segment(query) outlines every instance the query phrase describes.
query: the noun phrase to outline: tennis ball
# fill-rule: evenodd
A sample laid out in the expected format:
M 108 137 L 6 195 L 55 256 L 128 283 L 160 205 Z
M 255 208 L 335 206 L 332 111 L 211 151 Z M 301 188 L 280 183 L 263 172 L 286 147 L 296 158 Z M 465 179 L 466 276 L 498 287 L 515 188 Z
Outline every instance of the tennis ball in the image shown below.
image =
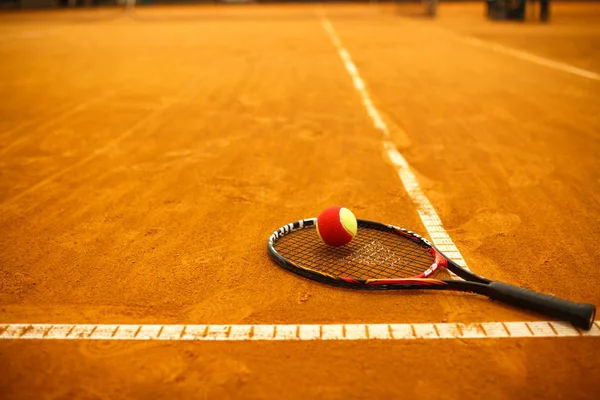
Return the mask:
M 336 206 L 325 209 L 318 217 L 316 227 L 317 232 L 321 239 L 329 246 L 338 247 L 349 243 L 355 237 L 357 230 L 357 221 L 353 213 L 348 209 L 339 206 Z

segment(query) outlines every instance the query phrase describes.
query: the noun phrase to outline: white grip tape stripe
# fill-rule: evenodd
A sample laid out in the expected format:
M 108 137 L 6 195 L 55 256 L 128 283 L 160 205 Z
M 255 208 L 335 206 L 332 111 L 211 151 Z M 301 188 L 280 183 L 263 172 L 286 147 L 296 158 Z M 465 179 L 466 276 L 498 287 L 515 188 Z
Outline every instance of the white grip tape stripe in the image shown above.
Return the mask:
M 142 341 L 153 340 L 178 341 L 272 341 L 367 340 L 406 340 L 429 339 L 470 339 L 580 337 L 600 337 L 600 328 L 597 321 L 589 331 L 582 331 L 567 323 L 546 321 L 544 322 L 487 322 L 466 324 L 462 323 L 372 324 L 292 325 L 131 325 L 25 324 L 0 324 L 0 339 L 11 340 L 134 340 Z
M 396 169 L 397 173 L 409 196 L 416 206 L 418 214 L 434 245 L 439 246 L 443 245 L 444 251 L 451 259 L 463 268 L 468 269 L 463 257 L 444 228 L 440 219 L 431 203 L 422 190 L 408 163 L 392 142 L 388 127 L 375 106 L 364 82 L 360 76 L 358 69 L 353 62 L 349 52 L 344 47 L 332 24 L 325 14 L 324 10 L 319 9 L 317 13 L 323 27 L 336 49 L 360 96 L 368 114 L 371 118 L 376 129 L 382 132 L 383 139 L 382 143 L 388 157 Z

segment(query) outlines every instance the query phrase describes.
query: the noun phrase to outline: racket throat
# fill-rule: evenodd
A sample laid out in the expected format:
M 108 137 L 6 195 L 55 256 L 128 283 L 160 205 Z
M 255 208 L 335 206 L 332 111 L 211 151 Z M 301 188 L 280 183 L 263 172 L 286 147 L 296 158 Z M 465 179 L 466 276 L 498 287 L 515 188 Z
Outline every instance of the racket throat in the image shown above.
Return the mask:
M 448 266 L 448 262 L 446 258 L 439 252 L 434 248 L 430 248 L 431 252 L 434 257 L 434 261 L 432 265 L 419 276 L 419 278 L 427 278 L 433 275 L 440 267 L 447 268 Z

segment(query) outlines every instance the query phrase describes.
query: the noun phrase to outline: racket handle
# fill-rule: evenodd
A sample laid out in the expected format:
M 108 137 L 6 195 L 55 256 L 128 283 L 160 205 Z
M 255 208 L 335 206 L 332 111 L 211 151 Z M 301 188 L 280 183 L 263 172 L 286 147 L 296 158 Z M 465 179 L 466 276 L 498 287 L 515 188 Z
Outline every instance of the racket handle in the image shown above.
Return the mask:
M 515 306 L 524 308 L 567 321 L 578 327 L 588 330 L 591 328 L 594 321 L 596 311 L 596 307 L 591 304 L 574 302 L 501 282 L 493 281 L 487 286 L 491 289 L 487 295 L 492 299 L 497 300 Z

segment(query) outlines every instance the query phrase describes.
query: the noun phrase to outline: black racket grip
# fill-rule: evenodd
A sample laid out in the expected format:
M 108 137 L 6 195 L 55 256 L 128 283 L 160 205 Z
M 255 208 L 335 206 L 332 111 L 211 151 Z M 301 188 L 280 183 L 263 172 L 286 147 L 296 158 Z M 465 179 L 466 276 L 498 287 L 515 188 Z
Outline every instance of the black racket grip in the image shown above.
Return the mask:
M 594 321 L 596 311 L 596 307 L 591 304 L 574 302 L 501 282 L 493 281 L 487 286 L 491 289 L 488 294 L 490 298 L 496 300 L 515 306 L 524 308 L 567 321 L 578 327 L 588 330 L 591 328 Z

